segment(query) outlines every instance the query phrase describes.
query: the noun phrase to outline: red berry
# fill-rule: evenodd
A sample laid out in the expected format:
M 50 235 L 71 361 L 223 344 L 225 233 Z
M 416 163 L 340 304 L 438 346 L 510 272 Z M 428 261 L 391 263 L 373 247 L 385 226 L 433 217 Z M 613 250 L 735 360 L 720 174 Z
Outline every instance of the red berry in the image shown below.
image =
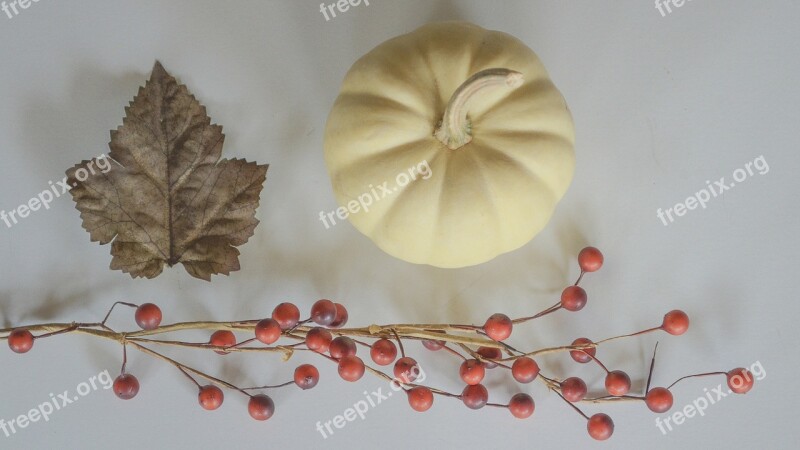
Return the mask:
M 234 333 L 228 330 L 220 330 L 213 333 L 210 339 L 209 344 L 213 346 L 224 347 L 228 347 L 232 346 L 236 344 L 236 339 Z M 225 355 L 229 352 L 222 350 L 215 350 L 215 352 L 221 355 Z
M 614 430 L 614 424 L 611 418 L 607 415 L 603 413 L 597 413 L 590 418 L 587 424 L 587 429 L 589 434 L 593 439 L 602 441 L 610 438 Z
M 311 309 L 311 319 L 316 323 L 323 326 L 327 326 L 334 322 L 337 310 L 334 302 L 326 299 L 321 299 L 314 303 Z
M 560 385 L 561 387 L 561 392 L 564 398 L 570 402 L 578 402 L 586 398 L 588 390 L 587 386 L 581 378 L 575 377 L 571 377 L 562 381 Z
M 482 363 L 475 359 L 470 359 L 464 361 L 461 365 L 459 371 L 459 375 L 464 382 L 469 385 L 475 385 L 480 383 L 483 379 L 485 375 L 485 369 Z
M 647 392 L 645 399 L 646 404 L 651 411 L 658 413 L 662 413 L 667 411 L 673 406 L 673 396 L 668 389 L 661 387 L 656 387 Z
M 680 310 L 673 310 L 665 314 L 661 328 L 668 333 L 672 335 L 680 335 L 686 332 L 689 326 L 689 319 L 687 314 Z
M 539 373 L 540 369 L 537 363 L 532 359 L 528 357 L 520 357 L 513 362 L 512 369 L 512 375 L 517 382 L 524 383 L 529 383 L 536 379 Z
M 624 396 L 630 391 L 631 385 L 631 378 L 624 372 L 619 370 L 615 370 L 607 373 L 605 380 L 605 386 L 608 393 L 613 396 Z
M 305 343 L 308 348 L 319 353 L 324 353 L 328 351 L 333 339 L 332 335 L 327 329 L 316 327 L 306 333 Z
M 346 356 L 355 356 L 357 351 L 356 344 L 351 338 L 344 336 L 339 336 L 331 341 L 328 351 L 331 357 L 335 359 L 340 359 Z
M 513 324 L 510 318 L 504 314 L 498 313 L 489 317 L 485 323 L 483 329 L 487 336 L 496 341 L 502 341 L 508 338 L 512 332 Z
M 737 368 L 727 372 L 727 383 L 732 392 L 739 394 L 744 394 L 751 390 L 755 381 L 750 371 L 744 368 Z
M 285 302 L 276 306 L 272 314 L 272 318 L 277 321 L 282 330 L 290 329 L 296 326 L 300 319 L 300 312 L 297 306 L 292 303 Z
M 219 408 L 223 402 L 224 399 L 224 395 L 222 390 L 216 386 L 212 385 L 207 385 L 200 388 L 198 396 L 199 404 L 206 410 L 215 410 Z
M 566 310 L 575 312 L 580 310 L 587 304 L 587 295 L 585 290 L 579 286 L 572 285 L 564 289 L 561 296 L 561 306 Z
M 440 350 L 444 347 L 445 343 L 444 341 L 434 340 L 423 340 L 422 343 L 425 348 L 431 351 L 436 351 Z
M 329 326 L 332 328 L 339 328 L 343 327 L 346 323 L 348 319 L 348 313 L 345 307 L 341 304 L 335 302 L 336 312 L 335 319 Z
M 413 358 L 406 357 L 398 359 L 394 366 L 393 372 L 397 380 L 402 383 L 409 383 L 415 381 L 420 372 L 418 364 Z
M 8 344 L 10 349 L 16 353 L 21 354 L 30 351 L 34 343 L 34 337 L 31 332 L 26 329 L 14 329 L 8 336 Z
M 339 361 L 338 368 L 338 372 L 342 379 L 351 382 L 357 381 L 365 374 L 365 366 L 362 360 L 356 356 L 352 355 L 343 357 Z
M 128 400 L 134 398 L 138 393 L 140 385 L 136 377 L 129 374 L 122 374 L 116 378 L 113 384 L 113 390 L 117 397 L 124 400 Z
M 248 410 L 251 417 L 256 420 L 265 421 L 274 415 L 275 407 L 273 400 L 268 396 L 264 394 L 260 394 L 251 397 L 248 403 Z
M 433 394 L 430 389 L 422 386 L 418 386 L 407 391 L 409 404 L 415 411 L 424 412 L 431 408 L 434 399 Z
M 385 366 L 394 362 L 397 356 L 397 348 L 393 341 L 386 339 L 380 339 L 373 344 L 370 353 L 372 359 L 377 365 Z
M 497 364 L 486 360 L 497 360 L 502 359 L 502 353 L 500 348 L 480 346 L 476 352 L 478 355 L 482 356 L 485 360 L 483 361 L 486 369 L 492 369 L 498 366 Z
M 598 270 L 602 267 L 604 259 L 603 255 L 596 247 L 586 247 L 579 252 L 578 259 L 579 265 L 582 271 L 587 272 L 594 272 Z
M 294 372 L 294 381 L 297 386 L 304 390 L 311 389 L 318 384 L 320 374 L 317 368 L 310 364 L 304 364 L 297 367 Z
M 587 363 L 592 361 L 592 357 L 596 355 L 596 347 L 592 347 L 590 348 L 586 348 L 579 350 L 574 350 L 570 351 L 570 355 L 572 359 L 579 363 Z M 587 338 L 582 338 L 577 339 L 573 341 L 571 345 L 575 346 L 578 345 L 583 345 L 592 344 L 593 342 Z
M 145 330 L 150 330 L 158 328 L 162 320 L 162 313 L 159 307 L 152 303 L 146 303 L 141 305 L 136 309 L 135 316 L 135 320 L 139 327 Z
M 281 328 L 278 322 L 270 318 L 259 321 L 256 325 L 255 330 L 255 335 L 258 340 L 266 345 L 270 345 L 278 341 L 281 335 Z
M 510 401 L 508 407 L 509 410 L 513 416 L 520 419 L 524 419 L 530 417 L 533 413 L 535 409 L 535 404 L 533 399 L 530 395 L 523 393 L 518 393 L 513 396 Z
M 485 406 L 488 401 L 488 390 L 481 384 L 477 384 L 475 385 L 467 385 L 461 395 L 462 402 L 469 408 L 475 410 L 479 409 Z

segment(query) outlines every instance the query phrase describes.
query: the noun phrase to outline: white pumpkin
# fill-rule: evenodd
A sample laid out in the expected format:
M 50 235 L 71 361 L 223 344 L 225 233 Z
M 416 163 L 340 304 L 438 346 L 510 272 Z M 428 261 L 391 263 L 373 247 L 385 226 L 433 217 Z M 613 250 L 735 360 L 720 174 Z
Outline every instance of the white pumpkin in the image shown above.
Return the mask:
M 324 139 L 324 154 L 337 202 L 349 211 L 349 221 L 387 253 L 406 261 L 448 268 L 476 265 L 523 246 L 544 228 L 571 181 L 574 168 L 574 127 L 567 105 L 534 52 L 513 36 L 462 22 L 431 23 L 412 32 L 384 42 L 359 59 L 346 75 L 339 95 L 328 118 Z

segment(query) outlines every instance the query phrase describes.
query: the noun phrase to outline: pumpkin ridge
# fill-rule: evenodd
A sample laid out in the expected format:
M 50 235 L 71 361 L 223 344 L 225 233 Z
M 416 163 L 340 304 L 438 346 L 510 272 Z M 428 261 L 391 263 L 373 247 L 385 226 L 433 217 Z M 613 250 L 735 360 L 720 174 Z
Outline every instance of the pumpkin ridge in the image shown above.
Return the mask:
M 405 90 L 402 94 L 393 93 L 378 92 L 368 89 L 343 88 L 337 99 L 337 104 L 339 101 L 356 102 L 362 100 L 383 108 L 393 108 L 405 112 L 423 117 L 427 117 L 432 115 L 427 111 L 431 108 L 431 103 L 423 93 L 409 86 Z
M 501 232 L 494 234 L 501 236 L 501 241 L 498 248 L 506 248 L 506 243 L 503 237 L 507 234 L 505 224 L 500 218 L 501 216 L 500 212 L 497 207 L 497 203 L 495 200 L 497 196 L 496 192 L 492 189 L 484 172 L 489 168 L 479 157 L 484 156 L 477 154 L 480 152 L 472 151 L 468 151 L 468 156 L 478 170 L 475 171 L 480 175 L 481 185 L 481 190 L 487 197 L 487 204 L 491 205 L 493 214 L 491 216 L 495 227 Z M 498 244 L 494 247 L 497 248 Z
M 386 158 L 415 148 L 424 146 L 429 139 L 426 137 L 416 139 L 412 141 L 390 147 L 378 153 L 365 154 L 353 159 L 347 163 L 341 164 L 337 167 L 337 173 L 345 173 L 354 170 L 358 170 L 358 166 L 380 161 Z M 429 157 L 419 158 L 420 162 L 424 160 L 430 161 L 431 156 L 437 156 L 439 152 L 432 145 Z
M 425 259 L 429 263 L 433 258 L 431 257 L 440 252 L 439 249 L 434 247 L 439 245 L 439 241 L 435 239 L 441 232 L 440 228 L 442 227 L 442 214 L 436 214 L 434 225 L 430 228 L 433 230 L 431 242 L 434 243 L 430 247 Z M 444 195 L 446 184 L 444 180 L 448 180 L 449 173 L 451 166 L 449 158 L 447 158 L 444 164 L 442 180 L 441 186 L 435 191 L 438 193 L 437 204 L 437 211 L 443 211 L 444 209 L 445 195 Z
M 433 83 L 431 104 L 433 115 L 433 127 L 435 128 L 440 118 L 443 114 L 449 98 L 445 96 L 442 90 L 442 87 L 439 82 L 440 77 L 434 68 L 431 62 L 429 52 L 424 47 L 423 43 L 415 42 L 414 48 L 418 51 L 427 71 L 427 76 Z
M 505 130 L 493 128 L 487 129 L 480 129 L 480 137 L 482 141 L 487 141 L 493 137 L 500 138 L 517 139 L 528 138 L 532 140 L 539 139 L 549 140 L 552 144 L 559 145 L 564 145 L 567 149 L 571 149 L 574 145 L 574 140 L 567 137 L 560 133 L 548 130 L 535 130 L 531 131 L 515 130 Z M 505 151 L 493 146 L 492 147 L 501 152 Z
M 383 108 L 400 110 L 411 115 L 421 116 L 426 122 L 432 115 L 418 108 L 428 106 L 424 105 L 411 105 L 404 101 L 396 97 L 392 97 L 378 94 L 373 92 L 363 91 L 344 92 L 341 97 L 341 101 L 353 102 L 358 103 L 359 101 L 370 102 L 378 106 Z
M 422 103 L 428 102 L 432 90 L 423 88 L 435 79 L 430 72 L 425 77 L 412 68 L 423 62 L 427 64 L 419 47 L 407 33 L 393 38 L 377 46 L 357 60 L 345 76 L 340 89 L 340 93 L 361 92 L 371 89 L 371 78 L 377 78 L 384 82 L 390 81 L 413 93 Z M 392 50 L 389 54 L 374 51 L 383 46 Z M 359 83 L 350 83 L 351 79 L 356 79 Z M 366 75 L 361 75 L 362 71 Z
M 381 199 L 381 202 L 386 205 L 386 211 L 374 224 L 368 231 L 371 235 L 373 233 L 387 222 L 393 215 L 393 210 L 396 215 L 400 212 L 395 208 L 393 208 L 394 204 L 403 198 L 403 196 L 411 192 L 413 188 L 418 188 L 415 186 L 425 186 L 421 183 L 427 183 L 429 180 L 416 181 L 418 182 L 408 184 L 389 199 L 387 205 L 386 198 Z M 429 167 L 433 167 L 435 162 L 439 159 L 445 156 L 442 152 L 435 152 L 434 157 L 428 161 Z M 436 227 L 433 227 L 434 232 L 430 235 L 435 236 Z M 445 162 L 445 176 L 448 165 Z
M 484 142 L 479 141 L 475 143 L 482 147 L 480 153 L 484 156 L 488 153 L 493 152 L 508 160 L 513 163 L 513 166 L 527 175 L 530 179 L 534 180 L 538 188 L 546 190 L 550 196 L 554 205 L 560 197 L 550 182 L 543 182 L 547 179 L 540 175 L 528 166 L 531 164 L 521 160 L 515 155 L 504 151 Z M 539 165 L 539 169 L 546 172 L 549 168 Z M 479 152 L 471 152 L 476 154 Z
M 493 253 L 501 254 L 511 250 L 513 244 L 509 244 L 501 236 L 498 240 L 499 231 L 506 227 L 499 226 L 500 217 L 495 204 L 491 199 L 495 198 L 497 194 L 486 186 L 486 179 L 481 173 L 487 167 L 476 159 L 479 152 L 473 152 L 472 149 L 464 152 L 452 151 L 448 150 L 447 165 L 442 178 L 444 180 L 451 179 L 459 174 L 463 175 L 467 173 L 472 176 L 479 173 L 483 182 L 478 184 L 475 176 L 470 181 L 470 186 L 477 187 L 477 195 L 486 194 L 481 196 L 479 211 L 485 207 L 490 207 L 492 211 L 484 215 L 477 211 L 480 216 L 488 217 L 492 224 L 493 230 L 482 230 L 486 235 L 481 238 L 484 248 L 490 245 Z M 440 213 L 436 215 L 435 230 L 434 236 L 449 236 L 451 223 L 443 223 L 442 219 L 446 217 L 442 212 L 451 209 L 449 202 L 464 194 L 459 194 L 458 187 L 444 182 L 438 191 L 438 209 Z M 453 255 L 446 250 L 456 242 L 448 239 L 446 245 L 441 244 L 439 240 L 434 240 L 425 262 L 442 268 L 457 267 L 442 262 L 442 258 L 448 259 Z M 463 159 L 470 164 L 457 172 L 456 166 L 450 159 L 454 157 Z M 470 207 L 472 211 L 462 214 L 462 219 L 466 219 L 468 216 L 475 217 L 476 210 L 471 207 L 476 204 L 471 202 Z M 459 248 L 472 245 L 472 242 L 464 242 Z M 464 162 L 458 165 L 464 166 Z

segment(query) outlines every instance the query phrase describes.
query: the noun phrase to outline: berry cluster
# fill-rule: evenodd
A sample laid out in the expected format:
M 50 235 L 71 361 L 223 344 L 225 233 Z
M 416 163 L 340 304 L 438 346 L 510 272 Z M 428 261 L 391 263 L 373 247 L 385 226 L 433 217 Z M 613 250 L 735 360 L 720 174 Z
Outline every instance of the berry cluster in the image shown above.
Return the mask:
M 375 325 L 365 328 L 343 328 L 349 317 L 344 305 L 325 299 L 314 302 L 307 319 L 301 321 L 301 312 L 296 305 L 287 302 L 277 305 L 268 318 L 235 322 L 188 322 L 162 326 L 162 311 L 154 304 L 115 303 L 100 323 L 43 324 L 0 331 L 0 339 L 7 339 L 11 351 L 25 353 L 31 350 L 35 340 L 59 334 L 74 332 L 114 340 L 123 345 L 122 370 L 112 386 L 116 395 L 123 400 L 133 399 L 141 388 L 138 379 L 126 371 L 128 346 L 173 365 L 198 388 L 198 402 L 205 410 L 217 410 L 224 402 L 223 388 L 248 396 L 248 412 L 254 420 L 268 420 L 275 412 L 275 402 L 263 391 L 294 385 L 305 390 L 315 388 L 321 375 L 315 365 L 303 364 L 295 368 L 293 380 L 278 385 L 241 388 L 183 364 L 148 347 L 153 343 L 210 350 L 222 355 L 234 352 L 282 352 L 286 361 L 297 351 L 309 351 L 337 365 L 339 375 L 344 381 L 357 382 L 368 371 L 398 384 L 406 394 L 410 407 L 422 413 L 432 407 L 435 395 L 459 399 L 468 409 L 480 409 L 487 406 L 506 408 L 515 418 L 529 418 L 535 411 L 535 401 L 524 391 L 514 395 L 505 403 L 489 403 L 489 390 L 482 383 L 488 370 L 499 368 L 509 370 L 513 379 L 521 385 L 541 380 L 586 420 L 588 435 L 597 440 L 607 440 L 614 432 L 614 421 L 603 412 L 588 416 L 575 404 L 581 402 L 603 403 L 621 400 L 641 401 L 653 412 L 664 413 L 673 405 L 672 387 L 684 379 L 703 376 L 724 375 L 732 392 L 743 394 L 753 387 L 753 376 L 744 367 L 725 372 L 710 372 L 685 376 L 666 387 L 650 387 L 655 361 L 654 353 L 645 391 L 642 395 L 631 395 L 631 377 L 623 370 L 609 370 L 597 357 L 598 345 L 609 341 L 660 331 L 676 336 L 684 334 L 689 328 L 689 318 L 683 311 L 673 310 L 665 314 L 659 326 L 634 333 L 595 341 L 581 336 L 569 345 L 522 352 L 507 343 L 515 327 L 560 310 L 575 312 L 586 307 L 588 295 L 579 284 L 585 274 L 599 270 L 603 264 L 603 254 L 595 248 L 587 247 L 577 255 L 581 273 L 575 283 L 562 291 L 560 302 L 532 316 L 513 319 L 502 313 L 493 314 L 481 325 Z M 429 351 L 447 353 L 461 360 L 458 373 L 465 386 L 460 394 L 452 393 L 414 382 L 420 371 L 416 360 L 406 355 L 403 341 L 418 340 Z M 605 373 L 605 395 L 587 399 L 588 385 L 579 377 L 558 379 L 544 375 L 537 360 L 549 354 L 567 352 L 575 362 L 582 364 L 595 362 Z M 105 324 L 118 304 L 135 308 L 134 319 L 141 330 L 123 333 L 115 331 Z M 198 329 L 214 331 L 207 342 L 195 343 L 152 339 L 159 334 Z M 368 366 L 358 354 L 359 346 L 368 349 L 369 358 L 377 367 Z M 247 339 L 237 341 L 237 333 L 250 333 Z M 392 365 L 392 376 L 380 369 Z M 282 339 L 293 343 L 279 345 Z M 33 332 L 45 332 L 35 337 Z

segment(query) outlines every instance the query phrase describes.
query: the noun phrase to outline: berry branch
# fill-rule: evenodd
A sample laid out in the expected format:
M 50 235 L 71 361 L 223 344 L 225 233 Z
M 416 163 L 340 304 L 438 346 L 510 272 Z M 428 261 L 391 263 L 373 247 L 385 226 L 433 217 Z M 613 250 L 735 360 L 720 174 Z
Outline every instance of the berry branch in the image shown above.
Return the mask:
M 538 379 L 586 420 L 589 435 L 596 440 L 607 440 L 613 433 L 614 423 L 608 415 L 599 413 L 589 416 L 576 405 L 583 403 L 643 402 L 653 413 L 667 412 L 673 405 L 672 387 L 685 379 L 709 376 L 724 376 L 733 392 L 743 394 L 753 388 L 753 375 L 744 368 L 683 376 L 666 387 L 650 387 L 656 359 L 657 344 L 652 357 L 645 390 L 640 396 L 631 394 L 631 378 L 625 371 L 609 369 L 597 356 L 598 346 L 611 341 L 661 331 L 678 336 L 688 331 L 689 317 L 681 310 L 667 312 L 659 326 L 596 341 L 581 337 L 566 345 L 521 351 L 506 343 L 515 327 L 559 311 L 577 312 L 585 307 L 588 296 L 579 284 L 586 274 L 600 270 L 604 257 L 597 248 L 587 247 L 578 256 L 580 275 L 574 284 L 564 289 L 559 302 L 531 316 L 513 319 L 501 313 L 491 315 L 482 326 L 459 324 L 394 324 L 345 329 L 349 314 L 344 306 L 326 299 L 319 300 L 312 306 L 309 318 L 302 320 L 298 306 L 287 302 L 277 305 L 269 318 L 231 322 L 186 322 L 162 325 L 162 311 L 154 304 L 114 303 L 102 321 L 94 323 L 49 323 L 0 330 L 0 340 L 6 340 L 12 351 L 22 354 L 31 350 L 35 341 L 61 334 L 74 333 L 116 341 L 123 350 L 121 370 L 113 385 L 115 395 L 126 400 L 136 397 L 140 387 L 138 379 L 127 371 L 127 352 L 129 347 L 173 366 L 198 388 L 198 403 L 206 410 L 217 410 L 223 403 L 225 389 L 248 397 L 248 412 L 255 420 L 267 420 L 274 414 L 275 404 L 266 391 L 295 385 L 302 389 L 313 389 L 319 382 L 320 373 L 314 365 L 303 364 L 295 368 L 293 379 L 282 384 L 243 388 L 184 364 L 151 348 L 155 346 L 189 348 L 225 355 L 234 352 L 280 352 L 286 362 L 297 351 L 308 351 L 337 366 L 339 375 L 344 381 L 357 382 L 368 372 L 395 384 L 405 392 L 412 410 L 423 412 L 431 408 L 435 395 L 457 399 L 470 409 L 480 409 L 486 406 L 508 409 L 513 416 L 521 419 L 530 417 L 536 408 L 533 398 L 525 393 L 517 393 L 506 403 L 489 403 L 489 391 L 482 383 L 487 371 L 497 368 L 510 371 L 513 379 L 524 385 Z M 454 393 L 415 382 L 420 372 L 417 360 L 406 355 L 404 341 L 419 340 L 428 351 L 440 351 L 459 360 L 459 377 L 466 385 L 461 393 Z M 594 362 L 605 374 L 605 389 L 608 395 L 587 398 L 588 386 L 580 377 L 569 377 L 562 380 L 543 374 L 536 359 L 567 351 L 575 362 L 583 364 Z M 134 318 L 140 330 L 119 333 L 106 324 L 117 306 L 135 308 Z M 212 331 L 208 342 L 190 342 L 158 338 L 162 335 L 191 330 Z M 356 353 L 359 346 L 369 349 L 370 359 L 379 367 L 392 366 L 392 375 L 366 364 Z M 249 337 L 238 342 L 236 333 Z

